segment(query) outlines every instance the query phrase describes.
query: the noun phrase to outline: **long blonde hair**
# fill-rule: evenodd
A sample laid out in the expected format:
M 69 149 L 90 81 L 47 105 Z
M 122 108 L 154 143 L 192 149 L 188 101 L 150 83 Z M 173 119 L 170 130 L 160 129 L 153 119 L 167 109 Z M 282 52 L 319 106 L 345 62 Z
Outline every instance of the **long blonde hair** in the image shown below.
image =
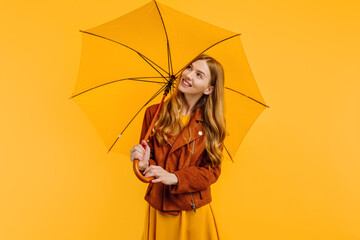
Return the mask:
M 215 167 L 220 164 L 223 156 L 222 151 L 219 147 L 223 147 L 223 143 L 226 135 L 226 125 L 224 115 L 224 71 L 222 65 L 216 60 L 208 55 L 202 54 L 195 58 L 192 62 L 199 60 L 206 60 L 211 76 L 209 84 L 214 87 L 213 92 L 209 95 L 204 94 L 195 105 L 191 114 L 192 117 L 196 109 L 200 107 L 204 121 L 202 125 L 206 138 L 205 144 L 206 152 L 208 156 L 208 160 L 211 167 Z M 172 95 L 164 102 L 158 118 L 151 133 L 151 136 L 155 135 L 156 139 L 160 144 L 164 141 L 168 141 L 168 136 L 176 136 L 185 128 L 180 124 L 181 120 L 181 111 L 185 102 L 184 94 L 178 90 L 179 79 L 176 84 L 176 89 Z

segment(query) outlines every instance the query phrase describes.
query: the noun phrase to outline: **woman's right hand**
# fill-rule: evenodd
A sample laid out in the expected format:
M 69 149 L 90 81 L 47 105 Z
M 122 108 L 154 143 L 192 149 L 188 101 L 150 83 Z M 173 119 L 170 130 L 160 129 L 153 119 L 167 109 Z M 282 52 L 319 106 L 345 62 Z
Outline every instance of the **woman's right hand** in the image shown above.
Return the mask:
M 133 163 L 134 159 L 138 159 L 139 161 L 139 169 L 142 171 L 144 171 L 149 165 L 150 152 L 150 148 L 145 140 L 143 140 L 142 139 L 141 144 L 135 145 L 130 151 L 130 159 Z

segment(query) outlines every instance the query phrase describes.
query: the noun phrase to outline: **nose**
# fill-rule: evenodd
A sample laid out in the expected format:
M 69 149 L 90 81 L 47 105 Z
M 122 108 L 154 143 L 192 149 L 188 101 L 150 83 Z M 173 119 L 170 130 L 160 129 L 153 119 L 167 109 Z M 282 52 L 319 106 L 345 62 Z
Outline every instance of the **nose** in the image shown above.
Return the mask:
M 190 70 L 192 71 L 187 72 L 185 75 L 187 79 L 192 79 L 194 71 Z

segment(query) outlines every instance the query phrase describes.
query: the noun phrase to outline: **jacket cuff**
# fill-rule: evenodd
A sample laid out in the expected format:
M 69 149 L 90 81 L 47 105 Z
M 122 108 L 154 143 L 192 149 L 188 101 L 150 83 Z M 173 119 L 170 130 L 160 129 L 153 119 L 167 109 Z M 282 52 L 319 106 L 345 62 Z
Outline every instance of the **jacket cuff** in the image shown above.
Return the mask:
M 182 181 L 180 175 L 178 172 L 173 172 L 173 174 L 175 174 L 178 180 L 178 183 L 175 185 L 170 185 L 170 193 L 173 194 L 178 194 L 179 192 L 179 187 L 180 185 L 180 190 L 181 192 L 181 187 L 182 183 L 181 185 Z
M 193 192 L 203 190 L 207 187 L 199 185 L 200 181 L 196 184 L 190 183 L 189 182 L 188 178 L 190 177 L 187 172 L 188 171 L 196 171 L 198 167 L 194 167 L 194 166 L 187 169 L 179 170 L 171 173 L 175 174 L 178 180 L 178 181 L 177 185 L 170 185 L 170 193 L 173 194 L 180 194 L 189 192 Z
M 194 192 L 204 190 L 212 184 L 217 181 L 221 171 L 220 165 L 213 169 L 208 169 L 206 166 L 202 167 L 191 166 L 177 171 L 172 172 L 178 179 L 178 185 L 170 185 L 169 189 L 171 194 L 180 194 L 190 192 Z

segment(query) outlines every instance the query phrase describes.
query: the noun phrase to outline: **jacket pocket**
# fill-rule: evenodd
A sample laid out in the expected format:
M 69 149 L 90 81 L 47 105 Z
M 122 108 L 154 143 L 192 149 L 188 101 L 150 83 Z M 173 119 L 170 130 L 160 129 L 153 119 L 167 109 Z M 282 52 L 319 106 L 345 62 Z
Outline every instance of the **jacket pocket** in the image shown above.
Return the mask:
M 202 196 L 202 191 L 199 191 L 200 199 L 202 200 L 203 199 Z

